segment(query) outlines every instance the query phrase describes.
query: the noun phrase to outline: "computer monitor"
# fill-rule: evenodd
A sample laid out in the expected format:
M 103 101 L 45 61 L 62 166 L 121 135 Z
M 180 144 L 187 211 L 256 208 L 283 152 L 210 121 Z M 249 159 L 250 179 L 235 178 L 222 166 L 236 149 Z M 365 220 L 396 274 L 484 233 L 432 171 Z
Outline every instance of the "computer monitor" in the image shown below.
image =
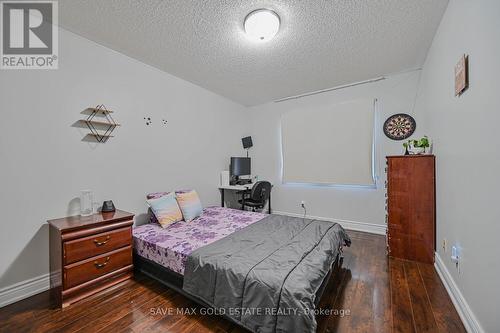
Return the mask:
M 240 176 L 251 175 L 251 159 L 247 157 L 231 157 L 230 168 L 231 177 L 232 176 Z

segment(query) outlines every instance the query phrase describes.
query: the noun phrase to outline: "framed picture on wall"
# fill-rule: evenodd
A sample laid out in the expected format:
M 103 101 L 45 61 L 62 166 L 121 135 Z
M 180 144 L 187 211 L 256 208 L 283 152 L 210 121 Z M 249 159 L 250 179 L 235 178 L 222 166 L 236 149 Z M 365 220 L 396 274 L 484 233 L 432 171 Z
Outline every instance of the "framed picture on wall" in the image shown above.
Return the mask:
M 455 96 L 458 96 L 462 94 L 468 87 L 469 82 L 468 81 L 468 56 L 464 54 L 460 59 L 456 65 L 455 68 Z

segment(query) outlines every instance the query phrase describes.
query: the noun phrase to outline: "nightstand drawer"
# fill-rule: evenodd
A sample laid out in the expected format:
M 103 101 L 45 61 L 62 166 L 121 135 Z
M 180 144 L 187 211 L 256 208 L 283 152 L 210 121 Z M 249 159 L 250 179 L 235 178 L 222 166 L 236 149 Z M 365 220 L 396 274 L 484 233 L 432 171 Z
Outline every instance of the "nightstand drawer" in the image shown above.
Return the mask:
M 73 287 L 96 278 L 102 275 L 109 273 L 118 269 L 132 264 L 132 250 L 131 246 L 127 246 L 127 247 L 110 252 L 69 265 L 64 267 L 63 287 L 66 289 Z
M 64 242 L 63 249 L 64 265 L 69 264 L 114 250 L 126 246 L 131 245 L 132 236 L 130 227 L 123 228 L 101 233 L 86 237 Z

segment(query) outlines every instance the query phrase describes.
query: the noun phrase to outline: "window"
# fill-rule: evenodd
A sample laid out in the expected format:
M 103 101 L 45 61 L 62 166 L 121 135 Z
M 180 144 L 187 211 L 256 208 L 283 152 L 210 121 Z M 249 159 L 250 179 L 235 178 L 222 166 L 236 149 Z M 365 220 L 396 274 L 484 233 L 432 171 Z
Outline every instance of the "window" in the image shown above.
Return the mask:
M 364 99 L 345 102 L 333 105 L 327 105 L 310 109 L 301 109 L 292 111 L 282 115 L 281 122 L 283 169 L 283 183 L 294 183 L 352 185 L 374 185 L 373 166 L 373 156 L 375 109 L 375 101 Z

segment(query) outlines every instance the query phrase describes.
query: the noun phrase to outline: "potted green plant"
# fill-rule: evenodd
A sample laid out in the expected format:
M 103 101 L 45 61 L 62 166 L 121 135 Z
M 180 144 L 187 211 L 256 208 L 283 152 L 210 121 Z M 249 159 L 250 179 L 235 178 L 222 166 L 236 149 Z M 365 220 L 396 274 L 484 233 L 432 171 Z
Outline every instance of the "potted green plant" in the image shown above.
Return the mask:
M 413 155 L 418 154 L 424 154 L 426 153 L 426 149 L 430 147 L 430 143 L 428 138 L 429 137 L 425 136 L 417 140 L 408 140 L 408 142 L 403 143 L 403 145 L 405 149 L 408 153 Z

